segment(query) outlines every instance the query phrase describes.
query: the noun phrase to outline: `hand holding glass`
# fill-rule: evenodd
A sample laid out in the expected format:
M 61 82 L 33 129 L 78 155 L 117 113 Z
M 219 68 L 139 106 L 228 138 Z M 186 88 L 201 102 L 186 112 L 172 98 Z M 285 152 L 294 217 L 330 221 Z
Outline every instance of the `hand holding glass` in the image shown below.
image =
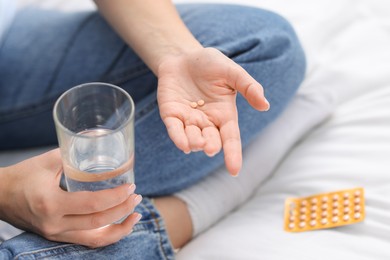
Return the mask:
M 94 191 L 113 188 L 126 183 L 134 183 L 134 104 L 129 94 L 117 86 L 104 83 L 88 83 L 71 88 L 60 96 L 55 105 L 53 113 L 63 164 L 67 188 L 69 192 L 80 191 Z

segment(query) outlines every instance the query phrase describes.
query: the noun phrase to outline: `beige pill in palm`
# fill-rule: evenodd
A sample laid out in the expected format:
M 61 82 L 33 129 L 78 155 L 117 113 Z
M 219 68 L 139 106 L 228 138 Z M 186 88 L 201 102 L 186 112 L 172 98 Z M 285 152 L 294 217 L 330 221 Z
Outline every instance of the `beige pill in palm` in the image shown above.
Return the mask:
M 198 102 L 191 102 L 190 105 L 192 108 L 196 108 L 198 104 L 196 103 Z
M 197 101 L 197 105 L 202 106 L 206 103 L 205 102 L 203 99 L 201 99 Z

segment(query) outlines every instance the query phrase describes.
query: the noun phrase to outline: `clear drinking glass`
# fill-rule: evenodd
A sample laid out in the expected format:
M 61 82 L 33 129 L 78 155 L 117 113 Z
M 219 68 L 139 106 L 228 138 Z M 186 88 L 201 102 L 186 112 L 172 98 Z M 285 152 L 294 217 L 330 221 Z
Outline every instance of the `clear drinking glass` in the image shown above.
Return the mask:
M 61 95 L 55 104 L 53 113 L 63 164 L 67 188 L 69 192 L 80 191 L 96 191 L 115 187 L 125 183 L 134 183 L 134 174 L 133 170 L 134 162 L 134 102 L 128 93 L 116 86 L 109 84 L 96 82 L 84 84 L 72 88 Z

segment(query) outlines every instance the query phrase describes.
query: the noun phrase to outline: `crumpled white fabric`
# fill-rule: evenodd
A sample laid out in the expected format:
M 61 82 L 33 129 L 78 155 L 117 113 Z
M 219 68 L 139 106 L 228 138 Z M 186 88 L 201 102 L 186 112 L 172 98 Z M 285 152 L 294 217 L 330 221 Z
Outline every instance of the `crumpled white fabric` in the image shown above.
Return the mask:
M 385 0 L 373 0 L 310 1 L 306 0 L 285 1 L 245 0 L 239 2 L 273 10 L 287 17 L 296 29 L 306 51 L 308 62 L 307 76 L 300 91 L 309 96 L 321 91 L 332 97 L 333 103 L 330 117 L 322 124 L 311 131 L 293 147 L 265 182 L 261 184 L 252 198 L 207 231 L 197 237 L 177 254 L 177 259 L 195 260 L 206 259 L 352 259 L 356 260 L 371 259 L 381 260 L 390 259 L 390 146 L 390 48 L 390 2 Z M 331 229 L 293 234 L 283 231 L 283 216 L 284 200 L 288 197 L 297 197 L 362 186 L 366 193 L 366 218 L 362 223 Z M 253 165 L 255 171 L 260 173 L 261 165 Z M 258 155 L 263 150 L 259 146 Z

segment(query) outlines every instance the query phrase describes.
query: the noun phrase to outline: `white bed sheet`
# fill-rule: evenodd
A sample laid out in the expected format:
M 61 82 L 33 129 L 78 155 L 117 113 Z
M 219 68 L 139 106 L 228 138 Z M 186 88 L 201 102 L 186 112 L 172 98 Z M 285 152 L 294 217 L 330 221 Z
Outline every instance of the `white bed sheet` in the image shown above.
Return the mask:
M 215 0 L 212 2 L 222 2 L 244 4 L 270 9 L 282 14 L 292 23 L 301 39 L 308 58 L 308 72 L 300 93 L 309 95 L 321 92 L 331 97 L 332 116 L 320 126 L 314 129 L 295 145 L 269 178 L 261 185 L 254 196 L 250 200 L 210 229 L 197 237 L 177 254 L 177 259 L 330 259 L 390 259 L 390 64 L 390 0 L 336 0 L 324 1 L 296 0 L 292 1 L 280 0 L 267 1 L 263 0 Z M 363 223 L 329 230 L 292 234 L 283 231 L 283 203 L 285 198 L 291 196 L 302 196 L 352 187 L 363 186 L 366 191 L 366 218 Z M 41 0 L 40 5 L 70 10 L 93 7 L 89 2 L 72 0 L 65 1 Z M 18 160 L 36 152 L 36 150 L 9 155 L 0 153 L 0 163 Z M 177 0 L 174 2 L 211 2 L 207 1 Z M 260 146 L 256 152 L 263 152 Z
M 334 97 L 335 102 L 331 117 L 319 127 L 315 129 L 297 144 L 293 148 L 268 180 L 261 185 L 252 199 L 209 230 L 195 239 L 180 251 L 177 258 L 189 260 L 202 259 L 390 259 L 390 60 L 390 1 L 315 1 L 303 0 L 287 1 L 279 0 L 269 1 L 261 0 L 240 2 L 274 10 L 288 18 L 296 28 L 306 51 L 308 60 L 308 74 L 300 92 L 309 94 L 320 90 Z M 303 196 L 353 187 L 364 187 L 366 192 L 366 218 L 363 223 L 327 230 L 294 234 L 283 232 L 283 212 L 284 200 L 288 197 Z M 260 146 L 258 152 L 262 152 Z

